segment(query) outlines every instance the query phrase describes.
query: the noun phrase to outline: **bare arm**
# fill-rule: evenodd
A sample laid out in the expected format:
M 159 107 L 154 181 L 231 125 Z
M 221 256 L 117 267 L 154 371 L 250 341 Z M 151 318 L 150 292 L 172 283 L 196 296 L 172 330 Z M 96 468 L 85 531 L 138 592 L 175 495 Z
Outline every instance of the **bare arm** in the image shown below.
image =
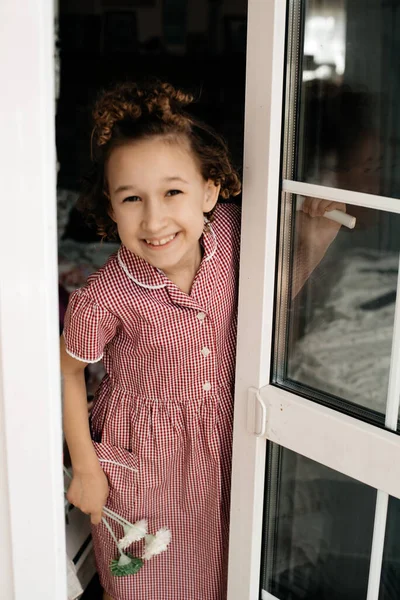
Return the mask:
M 318 265 L 325 255 L 329 247 L 336 237 L 339 231 L 341 226 L 337 223 L 323 217 L 324 212 L 335 209 L 346 212 L 346 206 L 343 204 L 324 200 L 307 198 L 304 204 L 302 211 L 298 213 L 296 223 L 296 243 L 294 255 L 292 292 L 292 299 L 296 296 L 314 270 Z
M 108 486 L 107 479 L 99 463 L 91 440 L 87 406 L 87 395 L 84 374 L 84 370 L 87 364 L 71 357 L 66 351 L 64 338 L 61 336 L 60 349 L 60 359 L 63 378 L 63 398 L 64 406 L 63 410 L 64 432 L 71 458 L 74 476 L 67 494 L 68 500 L 84 512 L 91 515 L 92 523 L 99 523 L 101 519 L 101 512 L 108 495 Z

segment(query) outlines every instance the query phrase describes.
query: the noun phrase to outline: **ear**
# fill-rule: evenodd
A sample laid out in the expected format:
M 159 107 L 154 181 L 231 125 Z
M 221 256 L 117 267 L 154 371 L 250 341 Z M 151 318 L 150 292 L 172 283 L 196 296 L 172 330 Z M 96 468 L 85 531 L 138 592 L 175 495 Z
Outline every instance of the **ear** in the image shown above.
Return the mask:
M 221 185 L 216 185 L 213 180 L 209 179 L 206 183 L 204 199 L 203 206 L 203 212 L 206 213 L 210 212 L 215 206 L 217 202 L 219 196 Z

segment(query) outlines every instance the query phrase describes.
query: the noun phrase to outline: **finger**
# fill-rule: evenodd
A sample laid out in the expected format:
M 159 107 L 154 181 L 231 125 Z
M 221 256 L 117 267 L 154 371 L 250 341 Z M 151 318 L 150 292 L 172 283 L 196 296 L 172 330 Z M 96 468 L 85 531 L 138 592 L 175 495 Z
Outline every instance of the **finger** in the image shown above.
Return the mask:
M 338 210 L 343 212 L 347 212 L 346 209 L 346 205 L 343 203 L 336 202 L 334 201 L 330 201 L 328 206 L 326 207 L 325 208 L 325 212 L 329 212 L 334 210 Z
M 326 212 L 334 209 L 336 204 L 335 202 L 326 200 L 321 200 L 320 205 L 320 209 L 322 210 L 323 208 L 324 213 Z
M 66 496 L 67 501 L 72 505 L 79 508 L 79 505 L 78 507 L 79 502 L 75 494 L 73 493 L 71 493 L 70 489 L 69 489 Z
M 329 202 L 322 200 L 318 198 L 313 198 L 311 201 L 310 205 L 309 214 L 311 217 L 320 217 L 324 215 L 325 211 L 325 206 L 330 203 Z
M 309 215 L 313 217 L 322 216 L 328 210 L 334 210 L 335 208 L 339 208 L 340 204 L 336 202 L 328 200 L 325 200 L 318 198 L 305 197 L 302 206 L 302 211 Z
M 310 213 L 309 212 L 310 204 L 312 199 L 308 197 L 303 197 L 303 201 L 301 206 L 301 210 L 306 214 Z
M 93 525 L 97 525 L 100 524 L 102 517 L 102 511 L 98 511 L 100 512 L 95 512 L 91 513 L 91 522 Z

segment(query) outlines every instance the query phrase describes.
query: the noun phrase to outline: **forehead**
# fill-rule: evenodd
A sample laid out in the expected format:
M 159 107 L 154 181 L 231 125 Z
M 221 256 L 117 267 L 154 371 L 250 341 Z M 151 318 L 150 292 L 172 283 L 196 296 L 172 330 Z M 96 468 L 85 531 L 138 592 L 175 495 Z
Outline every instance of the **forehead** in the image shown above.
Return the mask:
M 106 175 L 110 185 L 114 183 L 120 183 L 120 179 L 125 179 L 126 184 L 145 181 L 149 178 L 153 181 L 171 176 L 179 176 L 197 179 L 202 178 L 199 164 L 190 147 L 188 140 L 184 138 L 166 138 L 158 137 L 128 143 L 118 146 L 112 150 L 106 165 Z

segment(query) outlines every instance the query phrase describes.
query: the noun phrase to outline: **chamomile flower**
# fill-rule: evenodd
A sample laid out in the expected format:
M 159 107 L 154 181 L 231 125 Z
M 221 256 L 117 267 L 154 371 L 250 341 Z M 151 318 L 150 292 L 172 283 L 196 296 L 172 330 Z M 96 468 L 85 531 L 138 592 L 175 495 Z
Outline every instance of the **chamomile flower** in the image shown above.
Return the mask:
M 171 534 L 170 530 L 164 527 L 159 530 L 155 535 L 146 535 L 145 540 L 145 549 L 142 558 L 145 560 L 149 560 L 153 557 L 165 551 L 167 548 L 171 540 Z
M 119 546 L 121 549 L 125 549 L 135 542 L 140 540 L 146 536 L 147 532 L 147 519 L 143 519 L 132 525 L 124 525 L 124 537 L 119 540 Z

